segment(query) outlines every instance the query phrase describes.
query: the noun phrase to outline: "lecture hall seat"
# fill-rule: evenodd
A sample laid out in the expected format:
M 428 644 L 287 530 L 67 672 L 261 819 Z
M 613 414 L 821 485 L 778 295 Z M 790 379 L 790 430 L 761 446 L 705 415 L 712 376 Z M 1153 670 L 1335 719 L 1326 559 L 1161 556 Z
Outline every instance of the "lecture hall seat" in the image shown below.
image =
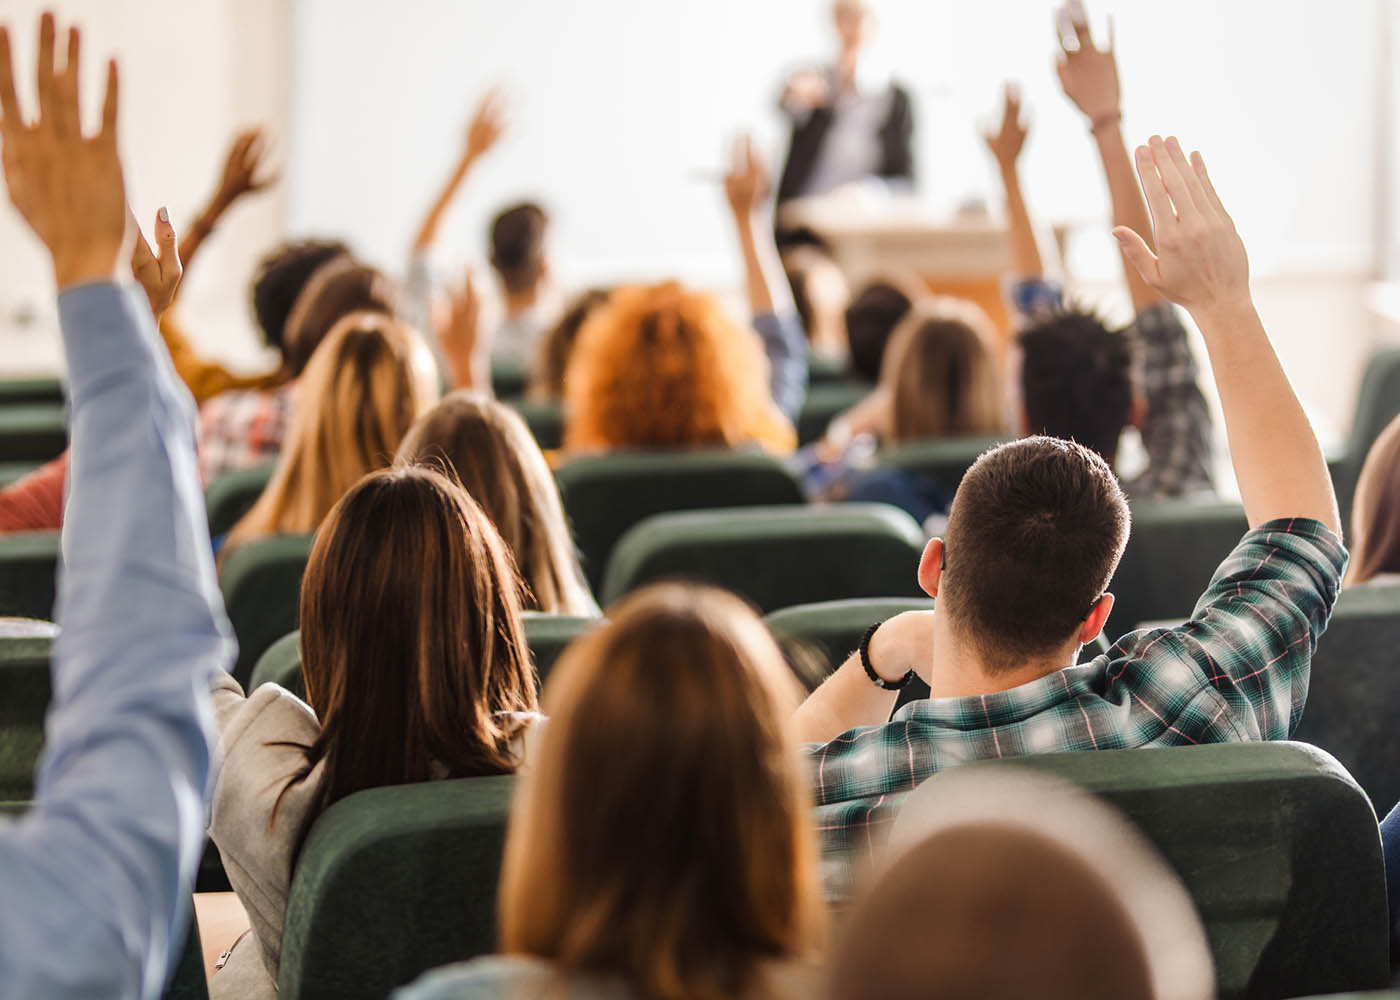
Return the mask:
M 16 617 L 51 620 L 55 617 L 56 591 L 56 573 L 60 557 L 61 539 L 59 531 L 0 534 L 0 617 Z
M 275 469 L 275 463 L 252 468 L 236 470 L 224 473 L 212 482 L 206 490 L 206 506 L 211 540 L 227 534 L 258 500 L 270 480 Z
M 249 542 L 230 552 L 219 573 L 219 581 L 228 617 L 239 645 L 239 655 L 232 674 L 246 689 L 257 660 L 271 644 L 297 627 L 300 585 L 314 540 L 311 534 L 275 535 Z

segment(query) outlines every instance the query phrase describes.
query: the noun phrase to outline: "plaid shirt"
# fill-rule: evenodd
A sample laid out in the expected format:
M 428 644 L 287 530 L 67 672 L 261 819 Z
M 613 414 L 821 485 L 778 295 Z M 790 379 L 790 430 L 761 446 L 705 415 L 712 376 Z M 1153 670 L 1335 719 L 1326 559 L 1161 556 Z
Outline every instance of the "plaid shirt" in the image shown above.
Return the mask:
M 264 465 L 278 457 L 290 420 L 295 398 L 295 382 L 267 391 L 250 390 L 225 392 L 210 399 L 200 409 L 199 465 L 203 481 L 207 486 L 225 472 Z
M 1281 519 L 1248 532 L 1218 570 L 1187 623 L 1177 628 L 1145 630 L 1127 634 L 1107 654 L 1006 691 L 977 697 L 924 700 L 905 705 L 886 725 L 854 729 L 823 745 L 810 747 L 826 888 L 835 899 L 847 895 L 859 863 L 885 835 L 905 793 L 942 768 L 969 760 L 1084 750 L 1166 746 L 1287 738 L 1300 718 L 1308 689 L 1310 657 L 1334 607 L 1347 557 L 1340 540 L 1317 521 Z
M 1151 500 L 1214 493 L 1211 474 L 1212 452 L 1212 419 L 1199 383 L 1197 363 L 1189 345 L 1188 333 L 1175 307 L 1164 301 L 1141 312 L 1123 333 L 1133 339 L 1135 380 L 1146 401 L 1146 416 L 1140 431 L 1150 464 L 1142 474 L 1121 484 L 1132 498 Z M 1024 323 L 1031 324 L 1054 316 L 1064 307 L 1060 287 L 1040 279 L 1027 279 L 1013 284 L 1009 296 Z

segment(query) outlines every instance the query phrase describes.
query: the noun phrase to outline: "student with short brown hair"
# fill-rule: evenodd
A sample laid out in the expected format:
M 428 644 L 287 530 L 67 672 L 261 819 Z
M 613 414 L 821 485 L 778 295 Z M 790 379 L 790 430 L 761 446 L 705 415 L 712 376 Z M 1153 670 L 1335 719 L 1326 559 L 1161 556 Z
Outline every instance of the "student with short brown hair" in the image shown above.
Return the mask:
M 519 584 L 508 550 L 479 506 L 453 481 L 430 469 L 402 468 L 366 476 L 334 506 L 317 536 L 303 579 L 300 606 L 302 666 L 308 702 L 275 685 L 263 685 L 246 698 L 234 678 L 222 674 L 214 685 L 214 704 L 221 735 L 221 763 L 216 772 L 209 830 L 252 926 L 211 981 L 211 997 L 274 998 L 288 893 L 301 845 L 317 817 L 335 802 L 359 790 L 389 785 L 514 772 L 530 757 L 528 734 L 537 717 L 534 673 L 521 624 Z
M 534 768 L 517 791 L 507 840 L 499 901 L 499 944 L 504 955 L 432 972 L 401 994 L 413 1000 L 524 995 L 637 1000 L 702 1000 L 812 997 L 820 989 L 810 962 L 821 942 L 824 927 L 806 777 L 789 719 L 798 691 L 779 649 L 756 614 L 736 597 L 710 588 L 665 583 L 630 596 L 611 611 L 609 624 L 577 641 L 557 664 L 544 700 L 550 718 Z

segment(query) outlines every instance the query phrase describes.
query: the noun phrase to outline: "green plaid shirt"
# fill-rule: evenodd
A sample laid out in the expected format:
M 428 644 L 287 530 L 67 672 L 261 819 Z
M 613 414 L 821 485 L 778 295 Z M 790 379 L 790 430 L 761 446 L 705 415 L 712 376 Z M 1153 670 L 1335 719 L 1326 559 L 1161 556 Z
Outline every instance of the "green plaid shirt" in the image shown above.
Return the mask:
M 857 866 L 884 836 L 906 792 L 939 770 L 969 760 L 1082 750 L 1115 749 L 1287 738 L 1300 718 L 1308 690 L 1310 658 L 1334 606 L 1348 556 L 1339 539 L 1317 521 L 1277 520 L 1248 532 L 1216 572 L 1188 623 L 1178 628 L 1145 630 L 1127 634 L 1106 654 L 1010 690 L 977 697 L 925 700 L 906 705 L 886 725 L 854 729 L 825 744 L 808 748 L 815 765 L 814 786 L 827 892 L 837 899 L 848 893 Z

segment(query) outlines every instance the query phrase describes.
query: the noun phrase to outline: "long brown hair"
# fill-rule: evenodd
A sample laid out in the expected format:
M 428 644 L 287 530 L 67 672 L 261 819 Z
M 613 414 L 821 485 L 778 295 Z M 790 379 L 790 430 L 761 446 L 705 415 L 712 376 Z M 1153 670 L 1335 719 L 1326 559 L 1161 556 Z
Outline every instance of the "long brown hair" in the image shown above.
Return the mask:
M 657 999 L 734 997 L 755 988 L 767 962 L 810 956 L 821 936 L 823 917 L 807 776 L 789 720 L 799 696 L 780 652 L 756 614 L 733 595 L 703 587 L 665 583 L 631 595 L 610 611 L 610 623 L 567 649 L 545 695 L 550 720 L 536 765 L 517 794 L 506 846 L 498 910 L 502 950 L 551 960 L 562 974 L 617 976 L 638 995 Z
M 255 504 L 230 532 L 223 552 L 255 538 L 271 534 L 312 532 L 346 490 L 368 472 L 389 466 L 401 441 L 417 417 L 434 401 L 414 373 L 413 352 L 424 350 L 411 331 L 386 315 L 357 313 L 343 318 L 321 344 L 301 379 L 286 440 L 271 480 Z
M 307 697 L 320 722 L 320 734 L 309 753 L 305 774 L 324 762 L 324 777 L 313 816 L 343 797 L 365 788 L 514 771 L 518 762 L 511 746 L 520 722 L 502 714 L 536 710 L 535 678 L 523 632 L 517 579 L 508 551 L 486 516 L 457 483 L 430 469 L 402 468 L 367 475 L 334 506 L 315 542 L 303 579 L 299 610 L 302 667 Z
M 526 609 L 573 615 L 598 614 L 598 609 L 584 581 L 555 480 L 535 440 L 521 418 L 508 407 L 480 393 L 461 391 L 448 395 L 413 426 L 399 448 L 398 463 L 437 465 L 456 477 L 472 497 L 481 504 L 512 553 L 526 585 Z
M 889 441 L 898 442 L 944 437 L 991 435 L 1005 430 L 1005 399 L 996 360 L 989 348 L 990 322 L 974 304 L 945 299 L 917 309 L 896 328 L 883 359 L 880 383 L 889 393 L 891 404 Z
M 399 294 L 393 282 L 377 270 L 358 263 L 347 254 L 330 259 L 314 271 L 293 302 L 286 318 L 282 343 L 284 359 L 283 374 L 288 379 L 300 377 L 318 348 L 343 317 L 352 313 L 369 312 L 392 316 L 398 312 Z
M 621 288 L 589 315 L 579 332 L 565 381 L 565 448 L 572 451 L 637 448 L 731 447 L 755 444 L 779 453 L 796 447 L 796 432 L 773 402 L 768 384 L 769 367 L 757 337 L 729 318 L 714 297 L 685 288 L 675 281 L 655 285 Z
M 1368 452 L 1357 482 L 1352 510 L 1350 547 L 1353 556 L 1345 580 L 1348 586 L 1363 583 L 1383 573 L 1400 573 L 1400 415 L 1387 425 Z

